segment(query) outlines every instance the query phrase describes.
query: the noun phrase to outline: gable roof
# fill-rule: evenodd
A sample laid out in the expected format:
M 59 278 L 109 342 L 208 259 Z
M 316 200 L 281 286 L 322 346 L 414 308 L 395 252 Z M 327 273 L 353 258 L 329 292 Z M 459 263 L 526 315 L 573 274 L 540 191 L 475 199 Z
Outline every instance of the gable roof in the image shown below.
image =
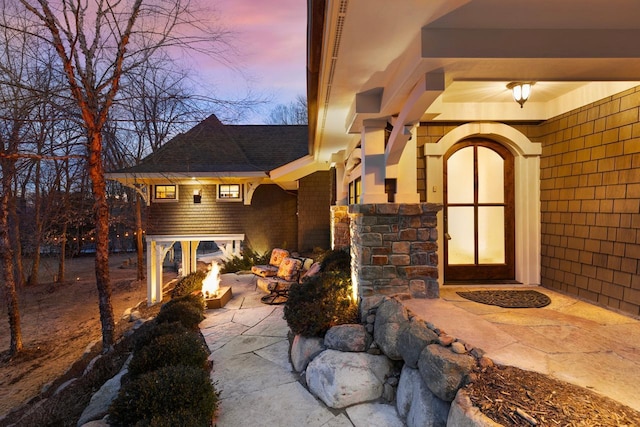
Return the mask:
M 308 125 L 225 125 L 214 115 L 212 115 L 185 133 L 176 136 L 156 151 L 143 159 L 138 165 L 111 172 L 121 174 L 151 174 L 160 173 L 168 175 L 175 173 L 236 173 L 241 176 L 243 172 L 267 172 L 308 155 Z

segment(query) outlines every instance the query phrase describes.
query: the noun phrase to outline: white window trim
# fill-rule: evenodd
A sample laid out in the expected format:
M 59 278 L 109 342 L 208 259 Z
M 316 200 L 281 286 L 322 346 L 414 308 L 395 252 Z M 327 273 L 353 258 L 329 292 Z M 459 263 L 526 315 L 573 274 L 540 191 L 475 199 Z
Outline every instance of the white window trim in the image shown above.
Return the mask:
M 216 187 L 216 200 L 222 202 L 242 202 L 243 200 L 243 185 L 241 184 L 234 183 L 232 184 L 217 184 Z M 238 186 L 238 197 L 232 197 L 234 198 L 226 197 L 220 197 L 220 188 L 224 185 L 231 185 Z
M 152 199 L 154 202 L 161 203 L 175 203 L 179 201 L 179 186 L 176 184 L 154 184 L 152 190 Z M 156 187 L 158 187 L 159 186 L 171 186 L 175 187 L 175 198 L 171 199 L 167 198 L 156 198 Z

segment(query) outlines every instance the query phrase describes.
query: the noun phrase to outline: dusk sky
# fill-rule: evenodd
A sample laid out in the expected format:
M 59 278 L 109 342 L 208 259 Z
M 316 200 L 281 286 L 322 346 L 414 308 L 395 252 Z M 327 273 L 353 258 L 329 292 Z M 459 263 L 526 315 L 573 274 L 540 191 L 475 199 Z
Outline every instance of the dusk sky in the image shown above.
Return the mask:
M 278 104 L 288 104 L 296 99 L 297 95 L 306 95 L 306 1 L 298 0 L 270 0 L 266 1 L 246 0 L 216 0 L 215 7 L 225 26 L 234 32 L 234 44 L 239 50 L 240 56 L 234 61 L 245 75 L 241 76 L 236 72 L 207 60 L 197 64 L 202 78 L 213 86 L 217 97 L 224 98 L 234 98 L 243 97 L 249 87 L 259 95 L 273 100 L 263 108 L 264 112 L 247 118 L 242 123 L 258 124 L 263 123 L 270 110 Z

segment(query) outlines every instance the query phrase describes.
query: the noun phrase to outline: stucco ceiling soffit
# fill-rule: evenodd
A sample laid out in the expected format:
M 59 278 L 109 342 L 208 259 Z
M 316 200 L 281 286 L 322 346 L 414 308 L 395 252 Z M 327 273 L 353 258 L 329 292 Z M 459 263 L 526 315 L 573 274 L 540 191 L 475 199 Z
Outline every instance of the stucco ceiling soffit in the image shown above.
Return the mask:
M 423 27 L 422 32 L 422 58 L 429 58 L 582 58 L 634 58 L 640 56 L 640 44 L 632 41 L 640 39 L 640 30 L 636 29 L 482 29 L 436 28 Z
M 298 180 L 315 172 L 329 170 L 330 166 L 331 166 L 329 161 L 316 161 L 312 155 L 308 155 L 288 164 L 275 169 L 270 172 L 270 176 L 271 180 L 285 190 L 296 190 L 298 187 Z

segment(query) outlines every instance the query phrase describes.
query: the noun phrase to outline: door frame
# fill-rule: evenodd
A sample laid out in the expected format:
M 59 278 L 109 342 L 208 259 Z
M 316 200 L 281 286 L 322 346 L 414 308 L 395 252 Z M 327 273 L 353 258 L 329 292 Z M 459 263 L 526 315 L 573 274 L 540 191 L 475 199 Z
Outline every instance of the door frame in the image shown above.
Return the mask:
M 540 167 L 541 143 L 532 141 L 520 131 L 503 123 L 483 122 L 473 122 L 458 126 L 449 131 L 436 143 L 428 143 L 423 145 L 426 167 L 426 201 L 430 203 L 443 204 L 443 184 L 444 154 L 459 141 L 473 137 L 480 137 L 493 140 L 505 146 L 514 155 L 515 207 L 516 269 L 515 280 L 526 285 L 536 285 L 540 284 L 541 268 L 540 261 L 541 255 Z M 442 210 L 438 215 L 438 257 L 443 260 L 444 236 L 442 231 L 443 215 Z M 444 270 L 443 263 L 438 263 L 439 282 L 442 286 L 444 279 Z
M 443 223 L 443 231 L 447 237 L 452 233 L 448 228 L 446 217 L 448 214 L 447 161 L 455 153 L 469 147 L 484 147 L 496 152 L 504 161 L 504 197 L 503 202 L 505 210 L 504 221 L 504 250 L 505 262 L 500 264 L 481 264 L 459 265 L 452 266 L 448 265 L 448 237 L 443 240 L 443 264 L 445 281 L 463 281 L 474 282 L 501 281 L 513 281 L 515 277 L 515 215 L 514 194 L 515 190 L 514 161 L 513 154 L 503 145 L 493 140 L 482 137 L 472 137 L 459 142 L 451 147 L 445 154 L 443 160 L 443 185 L 444 189 L 443 212 L 445 216 Z M 478 205 L 474 204 L 475 231 L 474 240 L 478 239 L 477 221 Z M 474 168 L 477 168 L 476 160 L 474 153 Z

